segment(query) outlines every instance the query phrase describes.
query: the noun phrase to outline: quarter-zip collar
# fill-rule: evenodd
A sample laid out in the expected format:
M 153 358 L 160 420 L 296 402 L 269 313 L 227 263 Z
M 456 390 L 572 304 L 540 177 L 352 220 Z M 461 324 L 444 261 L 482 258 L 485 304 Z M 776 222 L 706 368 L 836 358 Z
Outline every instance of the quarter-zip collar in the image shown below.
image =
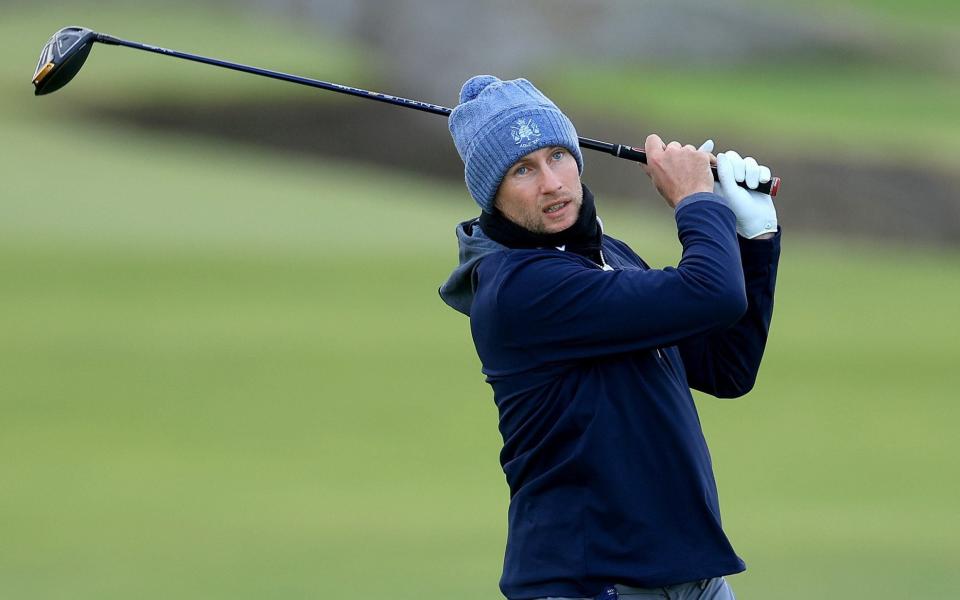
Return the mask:
M 459 312 L 469 316 L 476 289 L 475 270 L 481 259 L 490 254 L 514 248 L 555 248 L 562 251 L 571 251 L 586 257 L 604 270 L 614 270 L 606 261 L 601 247 L 603 232 L 602 223 L 597 215 L 592 193 L 584 186 L 584 206 L 576 224 L 567 230 L 553 235 L 558 237 L 546 239 L 550 236 L 538 236 L 514 224 L 501 216 L 484 217 L 487 213 L 459 224 L 456 229 L 459 251 L 459 264 L 439 289 L 439 293 L 444 302 Z M 576 227 L 582 227 L 586 232 L 592 222 L 594 233 L 590 236 L 570 235 L 566 240 L 562 237 Z M 500 233 L 491 235 L 486 227 L 491 227 Z M 534 244 L 533 237 L 540 238 Z

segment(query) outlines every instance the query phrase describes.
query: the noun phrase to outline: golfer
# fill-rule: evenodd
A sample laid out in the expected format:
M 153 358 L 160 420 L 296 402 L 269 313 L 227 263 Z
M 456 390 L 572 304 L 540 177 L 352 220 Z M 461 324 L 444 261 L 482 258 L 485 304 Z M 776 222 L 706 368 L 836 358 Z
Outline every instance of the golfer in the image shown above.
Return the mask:
M 683 256 L 676 267 L 652 269 L 624 243 L 604 233 L 591 192 L 581 182 L 583 161 L 572 121 L 526 79 L 503 81 L 485 74 L 466 81 L 448 125 L 464 165 L 466 185 L 482 214 L 457 226 L 460 264 L 439 291 L 446 304 L 469 316 L 473 339 L 498 410 L 503 445 L 500 458 L 510 491 L 507 544 L 500 590 L 511 600 L 551 598 L 605 598 L 731 599 L 735 597 L 722 576 L 745 570 L 722 528 L 712 465 L 690 388 L 719 397 L 741 397 L 755 384 L 771 318 L 781 235 L 771 197 L 735 185 L 744 179 L 751 188 L 769 177 L 769 170 L 730 151 L 716 156 L 720 180 L 716 193 L 710 169 L 712 142 L 699 149 L 648 136 L 646 173 L 674 212 Z

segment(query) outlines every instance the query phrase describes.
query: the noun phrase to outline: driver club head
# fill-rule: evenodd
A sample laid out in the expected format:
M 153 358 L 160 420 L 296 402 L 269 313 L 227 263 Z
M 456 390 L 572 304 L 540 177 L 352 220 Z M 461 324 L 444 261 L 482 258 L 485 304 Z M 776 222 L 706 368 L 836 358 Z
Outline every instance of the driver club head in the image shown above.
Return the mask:
M 32 81 L 35 86 L 35 96 L 44 95 L 56 91 L 68 83 L 78 72 L 89 54 L 96 39 L 96 33 L 88 28 L 72 26 L 63 28 L 56 32 L 44 46 L 41 52 L 36 71 Z

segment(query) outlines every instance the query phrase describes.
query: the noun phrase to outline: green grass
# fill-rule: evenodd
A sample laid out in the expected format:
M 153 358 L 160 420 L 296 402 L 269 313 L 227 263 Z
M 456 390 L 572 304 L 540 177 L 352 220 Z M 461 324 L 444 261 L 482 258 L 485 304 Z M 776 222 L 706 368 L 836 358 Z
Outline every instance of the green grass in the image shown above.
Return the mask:
M 198 141 L 144 140 L 121 132 L 63 124 L 40 132 L 7 127 L 24 158 L 81 134 L 91 142 L 53 188 L 34 191 L 13 174 L 26 163 L 5 162 L 4 180 L 20 183 L 4 193 L 0 229 L 0 378 L 5 388 L 0 400 L 0 526 L 6 541 L 0 555 L 0 596 L 38 598 L 218 598 L 303 597 L 350 589 L 402 598 L 495 598 L 504 538 L 506 490 L 497 461 L 496 415 L 469 340 L 467 321 L 441 304 L 434 290 L 456 260 L 451 224 L 473 212 L 465 192 L 393 174 L 274 158 Z M 960 295 L 957 253 L 797 239 L 787 233 L 772 339 L 757 390 L 741 401 L 698 400 L 715 459 L 729 534 L 752 568 L 732 581 L 743 597 L 870 596 L 895 599 L 922 588 L 929 597 L 948 598 L 957 584 L 956 467 L 957 322 L 953 317 Z M 662 265 L 677 258 L 666 210 L 602 209 L 609 228 Z
M 742 533 L 738 546 L 753 568 L 737 585 L 750 597 L 794 597 L 789 589 L 804 590 L 795 597 L 909 597 L 923 589 L 925 597 L 948 598 L 958 589 L 955 498 L 960 489 L 951 474 L 958 468 L 957 449 L 952 427 L 960 412 L 953 401 L 960 379 L 954 368 L 960 327 L 954 318 L 960 287 L 955 259 L 878 248 L 788 243 L 781 271 L 773 333 L 758 386 L 744 402 L 701 402 L 727 512 L 726 527 Z M 787 589 L 776 590 L 767 577 L 778 578 Z
M 772 3 L 766 1 L 765 6 L 801 14 L 805 12 L 829 17 L 839 15 L 849 20 L 849 25 L 855 29 L 864 25 L 863 20 L 867 20 L 868 24 L 885 26 L 894 34 L 896 29 L 906 29 L 914 38 L 932 30 L 945 34 L 949 31 L 955 33 L 960 26 L 960 5 L 950 0 L 919 0 L 911 2 L 902 2 L 895 0 L 815 0 L 801 4 L 784 0 L 776 0 Z
M 479 598 L 495 594 L 505 494 L 497 464 L 496 419 L 471 349 L 465 319 L 442 306 L 435 289 L 455 259 L 453 221 L 472 212 L 464 190 L 439 189 L 399 176 L 372 183 L 370 173 L 341 165 L 298 164 L 212 145 L 138 142 L 133 135 L 65 128 L 19 132 L 10 140 L 28 156 L 74 135 L 91 135 L 88 152 L 59 176 L 75 185 L 33 193 L 23 179 L 3 196 L 0 253 L 0 378 L 4 383 L 0 432 L 0 526 L 8 543 L 0 554 L 0 597 L 214 597 L 314 596 L 341 589 L 398 590 L 409 597 L 456 594 Z M 449 573 L 429 584 L 438 556 Z
M 358 586 L 380 594 L 394 588 L 411 598 L 447 591 L 465 591 L 478 598 L 495 592 L 497 545 L 502 541 L 502 490 L 496 466 L 496 421 L 469 352 L 464 322 L 439 308 L 434 289 L 435 269 L 416 267 L 417 252 L 377 261 L 335 252 L 328 257 L 274 259 L 138 254 L 72 248 L 27 251 L 5 247 L 2 357 L 4 386 L 1 478 L 5 491 L 0 507 L 8 551 L 0 555 L 3 597 L 57 597 L 67 589 L 71 598 L 311 596 Z M 468 573 L 465 581 L 442 577 L 431 591 L 426 576 L 439 556 L 448 570 Z
M 405 174 L 309 161 L 174 135 L 152 137 L 63 118 L 56 104 L 24 99 L 9 85 L 16 60 L 0 66 L 5 109 L 0 115 L 0 400 L 0 598 L 72 599 L 318 597 L 347 594 L 401 598 L 495 598 L 504 542 L 507 490 L 498 463 L 497 416 L 470 341 L 467 320 L 441 304 L 435 289 L 457 261 L 452 225 L 475 211 L 462 186 L 439 185 Z M 958 251 L 799 238 L 787 224 L 773 333 L 756 390 L 737 401 L 697 400 L 715 461 L 728 533 L 751 569 L 732 579 L 740 598 L 900 597 L 953 598 L 959 586 L 960 526 L 955 518 L 960 445 L 955 434 L 960 288 Z M 600 205 L 607 228 L 660 266 L 676 261 L 678 248 L 668 212 L 649 190 L 634 203 L 650 209 Z M 129 23 L 104 11 L 105 28 L 79 13 L 75 20 L 135 38 Z M 53 24 L 37 13 L 27 70 Z M 143 32 L 190 37 L 160 16 Z M 106 93 L 77 80 L 77 95 Z M 70 159 L 50 168 L 55 152 L 66 152 Z

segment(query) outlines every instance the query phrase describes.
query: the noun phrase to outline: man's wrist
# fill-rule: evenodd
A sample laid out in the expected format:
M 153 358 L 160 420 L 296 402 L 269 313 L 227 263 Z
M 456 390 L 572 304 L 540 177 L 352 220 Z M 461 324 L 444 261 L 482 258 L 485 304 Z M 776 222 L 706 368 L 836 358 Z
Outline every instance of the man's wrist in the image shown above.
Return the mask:
M 738 214 L 737 229 L 738 234 L 748 239 L 757 239 L 762 235 L 770 233 L 775 233 L 778 229 L 777 219 L 775 214 L 758 214 L 750 215 L 749 218 L 743 219 L 742 215 Z M 734 210 L 735 214 L 738 211 Z
M 738 232 L 737 236 L 741 246 L 741 251 L 749 251 L 766 252 L 768 249 L 779 245 L 779 238 L 782 230 L 778 225 L 777 230 L 773 232 L 765 232 L 753 238 L 747 238 Z

